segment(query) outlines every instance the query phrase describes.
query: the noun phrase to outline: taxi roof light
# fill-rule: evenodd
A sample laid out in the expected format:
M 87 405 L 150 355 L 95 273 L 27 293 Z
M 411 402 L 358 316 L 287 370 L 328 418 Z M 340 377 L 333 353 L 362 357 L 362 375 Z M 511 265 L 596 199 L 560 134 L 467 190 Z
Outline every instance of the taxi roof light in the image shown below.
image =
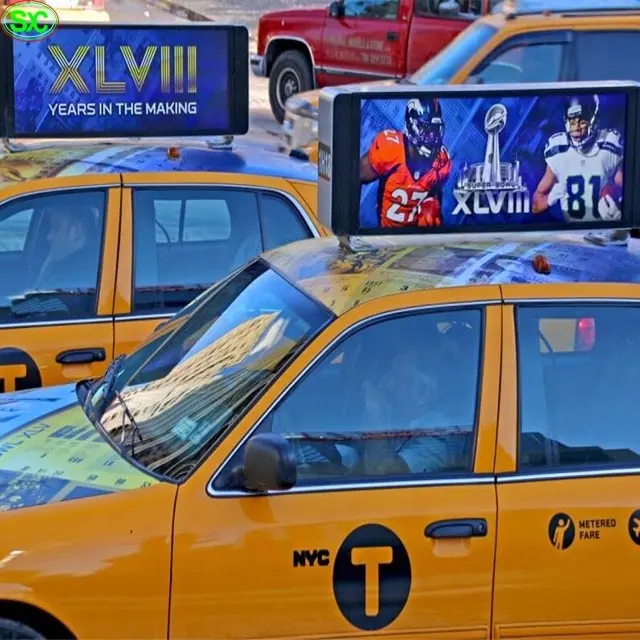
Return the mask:
M 166 24 L 99 23 L 89 20 L 61 23 L 46 39 L 25 41 L 18 38 L 0 38 L 0 90 L 6 86 L 12 90 L 0 91 L 0 138 L 51 140 L 174 137 L 179 138 L 216 136 L 222 141 L 213 144 L 229 145 L 233 135 L 247 134 L 249 127 L 249 36 L 247 27 L 237 24 L 220 24 L 212 22 L 191 22 L 187 24 Z M 108 69 L 108 80 L 88 73 L 99 55 L 104 56 L 104 68 Z M 114 34 L 123 35 L 131 50 L 124 52 L 113 41 Z M 130 69 L 142 64 L 143 58 L 147 67 L 142 82 Z M 71 66 L 80 53 L 85 64 L 77 68 Z M 42 64 L 56 70 L 51 76 L 42 74 Z M 216 60 L 216 74 L 209 73 L 211 60 Z M 64 60 L 55 58 L 56 51 L 63 51 Z M 33 100 L 34 95 L 42 96 L 43 100 Z
M 318 207 L 320 222 L 337 236 L 343 246 L 353 245 L 354 238 L 405 237 L 414 243 L 420 238 L 448 235 L 458 237 L 560 233 L 574 234 L 603 246 L 627 246 L 631 230 L 640 227 L 640 191 L 629 178 L 640 161 L 639 148 L 633 138 L 640 122 L 640 83 L 631 81 L 516 84 L 421 86 L 394 85 L 365 90 L 355 86 L 324 88 L 319 98 Z M 589 134 L 568 131 L 569 108 L 580 108 L 594 114 Z M 596 175 L 574 175 L 582 165 L 571 154 L 581 154 L 583 150 L 596 149 Z M 551 265 L 541 258 L 532 265 L 542 273 L 550 273 Z M 567 138 L 554 155 L 544 150 Z M 550 184 L 547 175 L 562 176 Z

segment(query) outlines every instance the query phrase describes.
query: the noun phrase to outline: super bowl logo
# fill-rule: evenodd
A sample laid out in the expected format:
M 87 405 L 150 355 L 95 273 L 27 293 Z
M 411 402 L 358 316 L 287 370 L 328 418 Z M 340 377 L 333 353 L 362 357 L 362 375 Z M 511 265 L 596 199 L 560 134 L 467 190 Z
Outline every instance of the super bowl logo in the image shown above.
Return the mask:
M 519 162 L 501 162 L 499 134 L 504 130 L 507 120 L 507 108 L 499 102 L 488 109 L 485 116 L 484 127 L 487 137 L 484 162 L 463 165 L 453 191 L 457 203 L 452 215 L 501 214 L 499 213 L 517 214 L 530 212 L 530 194 L 522 179 Z

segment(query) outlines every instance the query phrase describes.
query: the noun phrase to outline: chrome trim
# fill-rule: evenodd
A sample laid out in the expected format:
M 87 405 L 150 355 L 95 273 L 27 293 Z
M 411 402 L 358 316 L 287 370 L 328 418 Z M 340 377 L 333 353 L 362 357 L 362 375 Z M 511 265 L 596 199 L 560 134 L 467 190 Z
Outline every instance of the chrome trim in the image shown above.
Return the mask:
M 144 320 L 165 319 L 173 317 L 174 313 L 160 313 L 158 314 L 144 314 L 136 315 L 128 314 L 116 315 L 114 319 L 115 322 L 131 322 L 133 321 Z
M 460 486 L 488 484 L 495 484 L 494 476 L 474 476 L 472 471 L 468 477 L 460 478 L 448 478 L 398 481 L 372 482 L 318 485 L 307 487 L 294 487 L 288 490 L 274 491 L 269 491 L 263 494 L 259 494 L 235 490 L 209 493 L 209 486 L 206 491 L 214 497 L 224 498 L 241 497 L 255 497 L 259 495 L 270 496 L 296 494 L 326 492 L 374 490 L 413 487 L 422 488 L 442 486 Z
M 282 190 L 278 188 L 252 184 L 204 183 L 181 183 L 163 184 L 143 183 L 135 184 L 127 183 L 126 178 L 123 187 L 135 189 L 140 188 L 168 189 L 175 188 L 190 188 L 194 187 L 201 188 L 225 188 L 244 189 L 249 188 L 278 194 L 288 199 L 305 221 L 314 238 L 319 238 L 320 234 L 313 224 L 310 216 L 298 199 L 288 192 Z M 283 180 L 295 182 L 298 179 L 294 178 L 281 177 Z M 305 182 L 304 179 L 299 181 Z
M 118 179 L 112 183 L 104 184 L 96 184 L 76 186 L 57 186 L 35 190 L 32 190 L 11 196 L 6 198 L 2 198 L 2 194 L 4 187 L 0 189 L 0 206 L 4 205 L 19 199 L 62 191 L 72 192 L 82 190 L 106 190 L 116 188 L 121 188 L 120 173 L 115 173 L 111 174 L 82 174 L 85 175 L 109 175 Z M 57 176 L 40 177 L 35 180 L 53 179 L 67 177 L 65 176 L 56 175 Z M 12 183 L 19 186 L 26 183 L 27 181 Z M 29 151 L 29 148 L 24 151 Z
M 269 49 L 272 43 L 282 40 L 293 41 L 303 44 L 307 49 L 311 60 L 312 68 L 312 77 L 315 88 L 316 83 L 315 78 L 315 73 L 316 67 L 314 55 L 311 47 L 305 39 L 295 36 L 290 36 L 281 35 L 277 36 L 274 36 L 268 40 L 265 50 L 264 58 L 266 62 L 269 58 Z M 265 72 L 267 72 L 267 64 L 265 61 Z
M 610 303 L 614 302 L 621 303 L 626 303 L 635 302 L 640 303 L 640 287 L 638 297 L 621 298 L 617 297 L 605 297 L 599 298 L 572 296 L 573 297 L 553 298 L 548 297 L 542 298 L 521 298 L 523 299 L 507 298 L 503 299 L 503 304 L 513 304 L 532 303 L 548 305 L 553 305 L 559 303 L 578 303 L 582 304 L 587 303 Z M 625 283 L 617 283 L 605 282 L 602 284 L 638 284 L 629 282 Z M 569 283 L 572 284 L 583 284 L 581 283 Z
M 2 324 L 0 321 L 0 331 L 6 329 L 25 328 L 49 326 L 59 326 L 93 324 L 100 324 L 113 322 L 112 316 L 100 317 L 93 317 L 82 319 L 55 320 L 35 322 L 13 323 Z
M 319 352 L 282 392 L 264 412 L 260 418 L 225 458 L 214 473 L 207 484 L 206 491 L 210 497 L 225 497 L 231 495 L 232 491 L 216 491 L 213 487 L 213 483 L 236 453 L 260 426 L 269 414 L 285 399 L 292 389 L 307 373 L 335 344 L 344 339 L 363 326 L 379 320 L 389 318 L 400 315 L 434 309 L 443 310 L 462 307 L 493 306 L 503 304 L 498 300 L 473 300 L 475 301 L 448 303 L 436 303 L 396 309 L 363 319 L 352 325 L 348 329 L 337 336 Z M 420 486 L 427 486 L 432 483 L 445 484 L 462 484 L 469 483 L 472 479 L 476 483 L 491 483 L 495 481 L 493 476 L 480 480 L 470 475 L 470 479 L 432 480 L 415 481 Z M 326 485 L 336 490 L 341 487 L 352 490 L 367 487 L 372 484 L 376 487 L 383 487 L 385 483 L 355 483 L 342 485 Z M 324 489 L 324 485 L 319 489 L 312 487 L 302 487 L 280 492 L 267 492 L 267 495 L 316 492 Z M 233 491 L 234 495 L 245 497 L 255 497 L 254 493 L 238 491 Z M 390 486 L 412 486 L 406 481 L 398 481 Z
M 554 480 L 586 478 L 628 475 L 640 475 L 640 466 L 636 467 L 616 467 L 608 469 L 570 470 L 560 472 L 538 473 L 534 473 L 528 474 L 524 473 L 517 475 L 497 475 L 497 483 L 521 483 L 545 480 Z
M 396 79 L 402 77 L 397 74 L 389 74 L 378 72 L 373 72 L 357 68 L 345 68 L 326 66 L 317 67 L 317 71 L 321 73 L 352 76 L 365 76 L 374 78 L 389 79 Z
M 266 61 L 265 57 L 253 53 L 250 57 L 250 63 L 251 69 L 254 75 L 258 77 L 266 77 Z

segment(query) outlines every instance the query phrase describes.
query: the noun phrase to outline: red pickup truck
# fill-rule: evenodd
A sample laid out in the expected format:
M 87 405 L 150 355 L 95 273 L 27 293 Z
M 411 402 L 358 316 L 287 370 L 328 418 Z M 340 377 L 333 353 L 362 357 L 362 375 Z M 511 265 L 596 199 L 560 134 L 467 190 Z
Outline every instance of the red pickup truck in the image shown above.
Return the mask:
M 378 79 L 403 77 L 414 72 L 443 48 L 474 19 L 489 12 L 501 0 L 335 0 L 328 6 L 267 12 L 259 20 L 257 38 L 257 54 L 251 57 L 251 66 L 255 75 L 269 78 L 269 94 L 272 111 L 279 123 L 283 121 L 285 101 L 292 95 L 315 88 Z

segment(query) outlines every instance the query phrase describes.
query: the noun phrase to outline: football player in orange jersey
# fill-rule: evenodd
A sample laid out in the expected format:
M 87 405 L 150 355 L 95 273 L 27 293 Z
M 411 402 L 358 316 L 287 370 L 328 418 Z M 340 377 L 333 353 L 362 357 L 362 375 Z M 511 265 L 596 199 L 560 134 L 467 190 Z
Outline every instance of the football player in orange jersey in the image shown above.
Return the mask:
M 377 211 L 380 227 L 435 226 L 441 224 L 441 190 L 451 171 L 451 159 L 443 144 L 444 124 L 441 106 L 436 98 L 422 99 L 413 98 L 408 101 L 405 113 L 405 132 L 385 129 L 376 136 L 367 152 L 361 156 L 360 165 L 361 183 L 380 182 L 378 192 Z

